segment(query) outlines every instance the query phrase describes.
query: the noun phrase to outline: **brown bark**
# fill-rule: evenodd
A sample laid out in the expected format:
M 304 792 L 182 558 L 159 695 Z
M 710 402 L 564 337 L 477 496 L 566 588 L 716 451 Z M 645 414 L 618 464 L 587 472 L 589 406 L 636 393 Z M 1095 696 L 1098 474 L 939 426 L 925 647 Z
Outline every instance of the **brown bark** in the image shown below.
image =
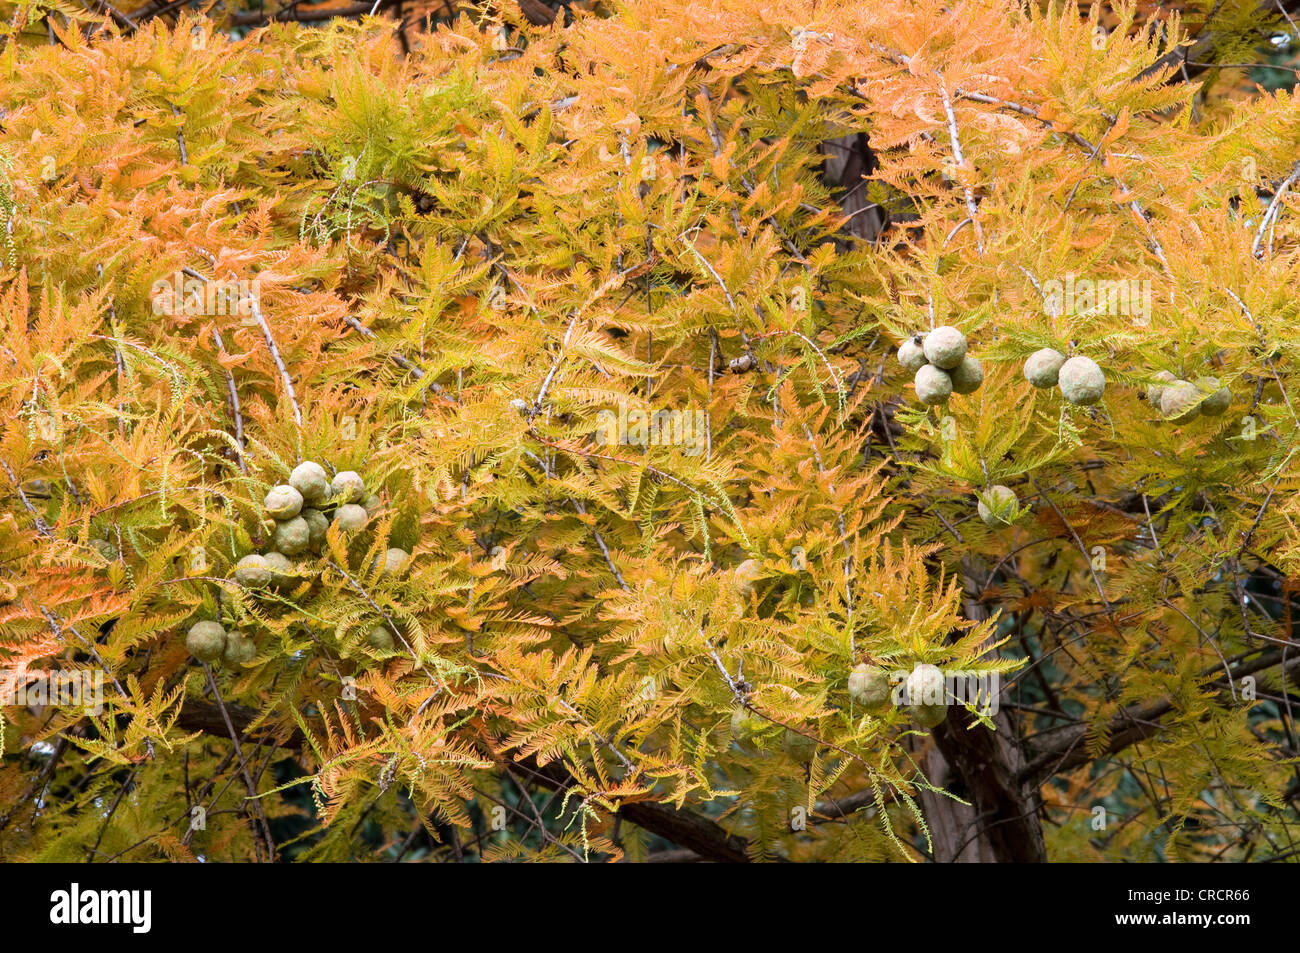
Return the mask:
M 1037 791 L 1024 785 L 1019 777 L 1023 767 L 1017 731 L 1009 716 L 1001 710 L 993 719 L 998 731 L 991 732 L 981 726 L 970 727 L 971 715 L 954 706 L 948 719 L 932 733 L 932 740 L 916 746 L 923 771 L 934 786 L 956 792 L 968 805 L 938 793 L 921 791 L 921 806 L 931 833 L 935 860 L 939 862 L 1046 862 L 1046 852 L 1037 811 Z M 888 224 L 887 212 L 867 199 L 867 184 L 878 163 L 864 131 L 826 141 L 822 149 L 826 156 L 823 171 L 828 184 L 840 186 L 839 200 L 844 213 L 850 216 L 844 229 L 851 240 L 874 242 Z M 968 574 L 965 609 L 968 618 L 979 621 L 987 617 L 987 610 L 974 598 L 979 586 Z
M 1008 712 L 1001 709 L 992 717 L 996 732 L 983 727 L 964 709 L 953 705 L 947 719 L 933 730 L 932 741 L 924 747 L 922 765 L 930 782 L 960 797 L 966 804 L 933 792 L 922 792 L 922 807 L 931 830 L 936 862 L 1046 862 L 1046 850 L 1038 813 L 1039 802 L 1036 787 L 1023 776 L 1024 764 L 1017 727 Z M 974 570 L 965 575 L 965 615 L 975 622 L 988 617 L 987 609 L 974 598 L 979 589 Z
M 1173 83 L 1190 80 L 1204 71 L 1213 67 L 1212 60 L 1218 49 L 1226 44 L 1240 41 L 1241 35 L 1217 29 L 1212 15 L 1188 43 L 1170 48 L 1150 66 L 1141 71 L 1134 79 L 1140 81 L 1156 75 L 1167 69 L 1171 70 L 1165 82 Z M 1261 17 L 1274 16 L 1280 13 L 1291 14 L 1300 7 L 1296 0 L 1263 0 L 1256 8 Z
M 954 709 L 953 714 L 934 731 L 936 747 L 953 775 L 954 787 L 963 793 L 970 806 L 951 814 L 965 825 L 951 855 L 941 856 L 936 845 L 936 860 L 943 862 L 990 862 L 1042 863 L 1047 861 L 1044 839 L 1038 814 L 1039 803 L 1036 791 L 1022 784 L 1019 778 L 1023 762 L 1016 744 L 1015 728 L 1005 711 L 992 717 L 998 731 L 992 732 L 974 723 L 975 719 L 963 709 Z M 944 797 L 946 804 L 962 808 L 950 799 Z
M 618 813 L 626 820 L 698 854 L 701 858 L 717 862 L 734 863 L 749 862 L 746 839 L 727 833 L 720 825 L 701 815 L 664 805 L 645 803 L 628 803 Z M 247 731 L 258 715 L 254 709 L 227 703 L 226 710 L 236 732 L 264 742 L 274 740 L 280 747 L 299 748 L 305 739 L 297 729 Z M 229 737 L 229 730 L 218 706 L 213 703 L 191 699 L 186 701 L 177 723 L 183 730 L 204 732 L 220 737 Z M 572 785 L 574 779 L 556 762 L 540 768 L 533 759 L 525 759 L 518 765 L 532 781 L 553 790 Z
M 1019 771 L 1020 782 L 1036 788 L 1054 775 L 1116 753 L 1156 733 L 1162 726 L 1161 719 L 1174 708 L 1168 699 L 1146 704 L 1129 706 L 1113 717 L 1107 731 L 1108 741 L 1104 751 L 1093 755 L 1086 742 L 1087 724 L 1074 725 L 1056 734 L 1054 743 L 1038 750 L 1034 758 Z M 1293 676 L 1300 667 L 1300 654 L 1285 656 L 1282 648 L 1263 652 L 1250 661 L 1242 661 L 1232 672 L 1233 680 L 1282 664 L 1284 674 Z M 1212 683 L 1217 689 L 1230 690 L 1225 677 Z M 1212 677 L 1218 668 L 1203 673 L 1205 677 Z
M 887 217 L 884 210 L 870 202 L 867 196 L 867 186 L 871 175 L 878 167 L 878 162 L 870 147 L 867 134 L 863 131 L 824 141 L 822 150 L 826 157 L 823 166 L 823 177 L 827 184 L 839 190 L 837 198 L 845 215 L 849 216 L 844 232 L 853 239 L 874 243 L 887 225 Z
M 519 8 L 529 22 L 536 26 L 544 26 L 552 24 L 555 20 L 558 12 L 540 0 L 517 0 Z
M 920 790 L 920 802 L 930 833 L 934 861 L 940 863 L 992 863 L 997 861 L 990 844 L 978 836 L 979 824 L 975 808 L 938 793 L 926 790 Z M 913 750 L 928 780 L 937 787 L 952 792 L 954 785 L 954 777 L 948 761 L 933 738 L 922 741 L 913 738 Z

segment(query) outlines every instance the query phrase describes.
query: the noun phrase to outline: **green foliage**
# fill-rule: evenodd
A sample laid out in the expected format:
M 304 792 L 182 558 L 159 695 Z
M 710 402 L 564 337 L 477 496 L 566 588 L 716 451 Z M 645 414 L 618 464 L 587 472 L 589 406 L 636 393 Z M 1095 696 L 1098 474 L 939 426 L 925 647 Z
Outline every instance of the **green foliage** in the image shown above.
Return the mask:
M 698 823 L 719 859 L 865 860 L 933 858 L 954 817 L 983 810 L 979 790 L 943 791 L 934 737 L 897 704 L 866 712 L 848 696 L 848 673 L 865 661 L 901 677 L 921 663 L 1011 686 L 998 713 L 955 698 L 937 736 L 1006 742 L 1027 767 L 1016 796 L 1043 799 L 1047 856 L 1066 859 L 1256 859 L 1283 854 L 1293 828 L 1287 646 L 1297 548 L 1297 241 L 1293 167 L 1300 103 L 1290 92 L 1202 101 L 1195 85 L 1142 74 L 1166 49 L 1127 6 L 1105 40 L 1071 8 L 989 4 L 682 5 L 671 0 L 636 0 L 549 32 L 461 19 L 403 55 L 387 24 L 275 25 L 234 41 L 195 18 L 92 38 L 52 17 L 55 45 L 10 40 L 1 63 L 0 218 L 9 223 L 0 278 L 4 507 L 0 515 L 0 673 L 55 669 L 104 675 L 103 706 L 5 704 L 0 785 L 0 855 L 7 859 L 342 859 L 635 860 L 665 847 L 674 810 Z M 275 539 L 262 500 L 304 460 L 364 474 L 369 519 L 356 533 L 331 529 L 263 588 L 239 585 L 234 566 Z M 963 331 L 987 375 L 978 390 L 924 409 L 894 356 L 903 338 L 949 323 Z M 1102 402 L 1082 408 L 1023 380 L 1024 359 L 1043 346 L 1095 359 L 1107 378 Z M 1168 422 L 1142 396 L 1158 371 L 1218 378 L 1234 395 L 1227 415 Z M 251 662 L 199 665 L 184 648 L 186 630 L 213 619 L 255 641 Z M 827 177 L 827 154 L 862 132 L 875 164 L 848 184 Z M 1011 525 L 985 525 L 975 503 L 994 484 L 1019 498 Z M 1125 821 L 1102 832 L 1078 823 L 1097 804 Z M 851 237 L 857 219 L 883 210 L 874 234 Z M 405 567 L 383 571 L 391 547 L 411 553 Z M 867 208 L 845 214 L 864 173 Z M 1223 11 L 1235 32 L 1245 6 Z

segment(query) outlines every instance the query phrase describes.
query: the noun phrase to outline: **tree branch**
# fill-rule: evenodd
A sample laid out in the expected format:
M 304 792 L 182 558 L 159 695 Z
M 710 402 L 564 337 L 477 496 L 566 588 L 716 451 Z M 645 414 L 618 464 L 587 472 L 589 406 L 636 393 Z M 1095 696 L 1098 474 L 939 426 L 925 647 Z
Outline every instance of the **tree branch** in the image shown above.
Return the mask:
M 1089 727 L 1085 724 L 1075 725 L 1061 732 L 1062 739 L 1038 754 L 1021 770 L 1018 779 L 1021 784 L 1038 787 L 1057 774 L 1118 753 L 1128 747 L 1157 733 L 1162 727 L 1161 719 L 1175 708 L 1169 699 L 1158 702 L 1129 706 L 1112 718 L 1107 733 L 1109 740 L 1105 750 L 1096 756 L 1090 753 L 1085 742 Z M 1237 667 L 1231 674 L 1237 678 L 1283 663 L 1285 648 L 1270 650 Z M 1285 660 L 1284 671 L 1290 671 L 1300 667 L 1300 653 Z M 1227 688 L 1227 680 L 1219 679 L 1210 684 L 1217 688 Z M 1221 665 L 1206 671 L 1207 676 L 1221 670 Z
M 748 863 L 749 859 L 747 852 L 748 842 L 743 838 L 728 833 L 717 823 L 705 817 L 665 805 L 638 802 L 623 805 L 619 813 L 624 819 L 694 852 L 705 860 L 729 863 Z M 229 728 L 219 706 L 209 702 L 187 699 L 176 724 L 188 731 L 199 731 L 229 737 L 231 727 L 242 736 L 288 748 L 300 748 L 305 740 L 298 729 L 277 735 L 272 727 L 260 727 L 251 731 L 249 727 L 259 716 L 257 710 L 231 703 L 224 705 L 230 720 Z M 571 775 L 556 762 L 540 768 L 531 758 L 519 762 L 533 781 L 552 790 L 563 788 L 575 783 Z

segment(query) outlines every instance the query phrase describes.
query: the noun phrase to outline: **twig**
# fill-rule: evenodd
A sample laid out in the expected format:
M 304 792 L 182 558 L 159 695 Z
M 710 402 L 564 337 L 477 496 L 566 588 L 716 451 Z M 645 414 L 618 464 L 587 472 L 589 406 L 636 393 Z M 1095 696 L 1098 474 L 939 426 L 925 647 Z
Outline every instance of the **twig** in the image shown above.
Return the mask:
M 235 438 L 238 449 L 238 462 L 241 472 L 247 472 L 244 456 L 245 445 L 243 435 L 243 424 L 236 384 L 232 372 L 227 368 L 223 368 L 226 377 L 228 393 L 235 425 Z M 218 330 L 214 326 L 212 333 L 216 344 L 220 353 L 225 354 L 224 342 Z
M 629 586 L 613 561 L 608 548 L 601 534 L 593 524 L 592 529 L 593 535 L 610 569 L 621 587 L 626 591 L 631 591 Z M 587 511 L 583 503 L 577 500 L 569 500 L 579 513 L 585 516 Z
M 957 167 L 955 171 L 959 172 L 965 161 L 959 139 L 955 115 L 952 106 L 945 84 L 941 82 L 940 89 L 947 119 L 954 159 Z M 973 192 L 969 186 L 962 182 L 962 187 L 969 217 L 975 229 L 978 249 L 982 255 L 984 249 L 982 228 L 978 219 L 978 211 Z
M 244 757 L 238 734 L 235 730 L 209 666 L 206 662 L 202 662 L 202 667 L 232 742 L 241 773 L 246 783 L 254 815 L 260 823 L 271 863 L 275 860 L 275 845 L 258 795 L 256 786 L 248 769 L 247 761 Z
M 294 414 L 294 418 L 300 435 L 302 428 L 302 416 L 296 398 L 292 382 L 282 359 L 271 331 L 258 305 L 255 295 L 249 295 L 248 300 L 251 306 L 252 313 L 263 333 L 270 352 L 282 378 Z
M 0 466 L 5 470 L 6 474 L 17 491 L 21 501 L 33 518 L 38 534 L 47 537 L 52 535 L 52 529 L 36 509 L 25 494 L 15 473 L 4 460 L 0 460 Z
M 184 135 L 184 122 L 178 127 L 177 136 L 178 140 L 181 166 L 184 166 L 188 164 L 187 150 Z M 176 118 L 182 118 L 181 114 L 177 107 L 173 104 L 169 104 L 173 113 Z
M 1270 223 L 1277 217 L 1281 210 L 1281 203 L 1287 192 L 1300 176 L 1300 162 L 1297 162 L 1275 192 L 1261 220 L 1252 244 L 1252 256 L 1261 257 L 1261 245 L 1265 231 L 1269 228 Z M 1270 231 L 1268 253 L 1272 255 L 1273 235 Z

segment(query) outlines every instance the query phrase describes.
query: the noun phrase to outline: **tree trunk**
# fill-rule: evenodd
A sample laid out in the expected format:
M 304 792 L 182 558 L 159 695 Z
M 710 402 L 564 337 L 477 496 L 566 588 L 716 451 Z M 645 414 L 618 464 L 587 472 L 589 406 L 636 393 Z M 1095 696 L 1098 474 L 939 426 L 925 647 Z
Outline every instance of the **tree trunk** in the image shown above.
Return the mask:
M 921 804 L 933 837 L 935 862 L 1047 862 L 1039 814 L 1039 799 L 1036 787 L 1026 787 L 1019 779 L 1025 764 L 1017 728 L 1009 713 L 1001 708 L 991 719 L 997 727 L 996 733 L 976 724 L 974 719 L 963 707 L 951 707 L 949 717 L 932 732 L 931 740 L 923 742 L 921 763 L 929 781 L 969 803 L 963 804 L 945 796 L 922 791 Z M 970 620 L 983 621 L 989 614 L 975 598 L 980 587 L 973 572 L 965 574 L 965 613 Z
M 822 150 L 826 157 L 823 166 L 823 179 L 829 187 L 836 190 L 837 198 L 845 215 L 850 216 L 844 228 L 845 233 L 853 239 L 874 243 L 887 225 L 885 210 L 870 202 L 867 196 L 867 186 L 870 176 L 878 167 L 878 162 L 869 145 L 867 134 L 863 131 L 823 141 Z
M 968 804 L 928 791 L 921 791 L 921 807 L 930 828 L 936 862 L 1046 862 L 1046 853 L 1038 813 L 1039 801 L 1036 787 L 1027 787 L 1017 779 L 1025 764 L 1015 723 L 1004 710 L 992 717 L 997 732 L 978 726 L 968 729 L 973 719 L 963 708 L 953 707 L 947 720 L 938 726 L 927 741 L 913 740 L 913 748 L 930 783 L 956 795 Z M 827 185 L 840 190 L 837 197 L 849 219 L 845 226 L 846 240 L 875 242 L 888 223 L 886 211 L 867 200 L 866 182 L 879 165 L 864 131 L 825 141 L 822 150 L 826 156 L 823 172 Z M 978 601 L 980 571 L 971 565 L 965 575 L 965 613 L 970 620 L 982 621 L 989 613 Z

